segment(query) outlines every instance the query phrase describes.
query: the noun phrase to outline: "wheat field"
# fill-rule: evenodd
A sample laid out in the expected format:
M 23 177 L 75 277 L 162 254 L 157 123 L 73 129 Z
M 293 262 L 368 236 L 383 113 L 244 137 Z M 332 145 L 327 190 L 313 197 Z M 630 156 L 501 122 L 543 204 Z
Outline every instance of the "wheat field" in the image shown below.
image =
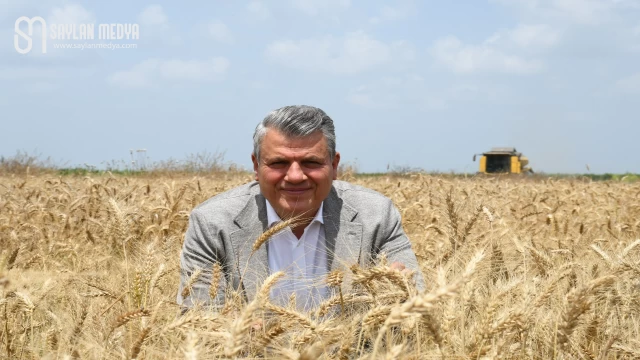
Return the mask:
M 404 228 L 412 242 L 427 283 L 427 292 L 416 293 L 409 275 L 390 268 L 383 258 L 372 268 L 347 267 L 345 271 L 332 273 L 326 280 L 334 295 L 308 314 L 297 311 L 294 298 L 284 307 L 271 303 L 267 294 L 282 274 L 273 274 L 262 286 L 255 300 L 247 304 L 230 288 L 223 309 L 198 308 L 181 315 L 176 299 L 179 277 L 178 260 L 190 210 L 206 198 L 251 180 L 248 174 L 223 173 L 206 176 L 96 176 L 0 175 L 0 359 L 207 359 L 230 358 L 325 359 L 640 359 L 640 183 L 596 182 L 581 180 L 428 176 L 430 175 L 360 177 L 345 175 L 348 180 L 374 189 L 392 198 L 402 215 Z M 209 269 L 214 279 L 221 277 L 220 268 Z

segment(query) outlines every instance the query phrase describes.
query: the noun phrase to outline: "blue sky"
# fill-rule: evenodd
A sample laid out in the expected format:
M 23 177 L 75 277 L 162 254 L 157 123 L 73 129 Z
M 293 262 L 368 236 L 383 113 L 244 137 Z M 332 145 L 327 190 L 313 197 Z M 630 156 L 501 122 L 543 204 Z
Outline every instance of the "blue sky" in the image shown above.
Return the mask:
M 345 162 L 355 162 L 361 171 L 385 171 L 387 165 L 417 167 L 432 171 L 476 171 L 472 155 L 495 146 L 514 146 L 528 156 L 534 170 L 551 172 L 595 172 L 640 172 L 639 147 L 640 121 L 640 0 L 359 1 L 355 0 L 209 1 L 160 2 L 130 1 L 90 2 L 15 0 L 0 0 L 0 89 L 0 155 L 11 156 L 18 150 L 37 152 L 69 165 L 100 164 L 105 161 L 129 158 L 129 149 L 145 148 L 152 161 L 181 157 L 203 151 L 224 151 L 227 159 L 249 168 L 253 128 L 271 110 L 285 105 L 306 104 L 322 108 L 335 120 L 338 148 Z M 41 16 L 49 23 L 139 23 L 141 33 L 135 49 L 53 49 L 50 44 L 46 55 L 39 52 L 39 39 L 34 38 L 34 50 L 23 56 L 13 47 L 14 24 L 19 16 Z

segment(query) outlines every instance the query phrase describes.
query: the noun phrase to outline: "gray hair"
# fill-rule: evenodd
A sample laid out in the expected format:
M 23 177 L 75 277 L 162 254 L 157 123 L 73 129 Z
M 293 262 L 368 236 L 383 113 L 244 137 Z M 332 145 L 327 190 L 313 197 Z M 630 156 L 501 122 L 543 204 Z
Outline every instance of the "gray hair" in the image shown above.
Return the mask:
M 260 160 L 260 148 L 263 140 L 269 128 L 275 129 L 282 133 L 288 137 L 304 137 L 321 130 L 327 142 L 328 151 L 332 162 L 336 153 L 336 139 L 333 121 L 323 110 L 315 107 L 303 105 L 297 105 L 295 106 L 286 106 L 275 110 L 269 113 L 256 127 L 253 138 L 254 152 L 256 159 Z

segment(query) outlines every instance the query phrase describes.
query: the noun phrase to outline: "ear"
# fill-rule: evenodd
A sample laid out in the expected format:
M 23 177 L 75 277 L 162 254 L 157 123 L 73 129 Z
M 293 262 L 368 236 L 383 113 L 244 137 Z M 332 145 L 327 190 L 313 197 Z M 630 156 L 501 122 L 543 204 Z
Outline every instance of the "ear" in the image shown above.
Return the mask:
M 258 173 L 259 169 L 259 164 L 257 159 L 254 153 L 253 154 L 252 152 L 251 157 L 253 163 L 255 178 L 256 181 L 259 181 Z
M 332 162 L 333 174 L 333 180 L 337 180 L 338 168 L 340 160 L 340 153 L 338 152 L 337 151 Z

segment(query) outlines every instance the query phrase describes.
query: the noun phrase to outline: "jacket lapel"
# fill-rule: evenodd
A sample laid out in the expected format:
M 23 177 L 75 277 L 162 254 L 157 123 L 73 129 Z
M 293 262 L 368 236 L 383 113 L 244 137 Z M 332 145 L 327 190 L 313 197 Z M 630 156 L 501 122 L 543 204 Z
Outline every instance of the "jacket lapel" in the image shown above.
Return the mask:
M 237 258 L 236 268 L 241 282 L 249 302 L 254 299 L 257 290 L 269 274 L 268 256 L 265 243 L 253 253 L 253 244 L 256 240 L 267 228 L 267 220 L 265 199 L 261 194 L 257 194 L 250 199 L 234 221 L 241 228 L 230 234 L 231 239 Z
M 359 264 L 362 239 L 362 225 L 358 223 L 353 222 L 357 214 L 356 210 L 344 202 L 338 195 L 334 186 L 324 202 L 323 213 L 323 218 L 325 226 L 325 236 L 328 255 L 327 257 L 328 267 L 330 271 L 347 269 L 354 264 Z

